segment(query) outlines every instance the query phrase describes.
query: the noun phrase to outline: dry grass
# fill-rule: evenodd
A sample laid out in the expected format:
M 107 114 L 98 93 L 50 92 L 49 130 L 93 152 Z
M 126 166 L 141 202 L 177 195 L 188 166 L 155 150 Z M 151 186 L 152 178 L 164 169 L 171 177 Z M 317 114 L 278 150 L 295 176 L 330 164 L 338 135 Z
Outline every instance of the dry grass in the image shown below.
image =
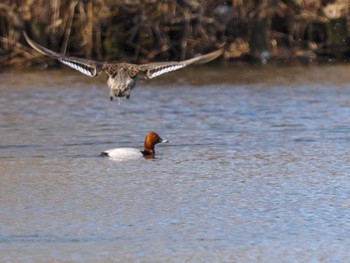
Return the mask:
M 294 54 L 306 54 L 306 59 L 322 56 L 338 56 L 337 50 L 342 50 L 341 56 L 345 58 L 348 53 L 349 15 L 349 0 L 324 1 L 316 0 L 273 1 L 269 0 L 256 1 L 252 0 L 220 0 L 100 0 L 3 0 L 0 4 L 0 66 L 21 66 L 39 63 L 46 59 L 25 47 L 21 32 L 25 29 L 33 39 L 43 45 L 60 52 L 87 58 L 141 62 L 170 59 L 183 59 L 199 53 L 210 51 L 224 43 L 228 46 L 225 57 L 229 59 L 256 58 L 260 59 L 267 51 L 269 56 L 286 59 L 298 57 Z

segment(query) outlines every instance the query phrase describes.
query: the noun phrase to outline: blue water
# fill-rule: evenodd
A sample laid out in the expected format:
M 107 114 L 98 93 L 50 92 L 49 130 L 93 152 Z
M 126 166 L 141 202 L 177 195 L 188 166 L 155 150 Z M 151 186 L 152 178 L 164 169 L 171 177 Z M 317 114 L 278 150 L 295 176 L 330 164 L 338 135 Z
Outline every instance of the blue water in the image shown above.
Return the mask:
M 140 81 L 128 100 L 110 102 L 104 79 L 90 79 L 71 71 L 9 72 L 0 74 L 0 262 L 298 262 L 347 262 L 350 258 L 350 178 L 350 86 L 349 65 L 333 66 L 238 68 L 216 68 L 212 66 L 184 70 L 152 81 Z M 117 162 L 98 157 L 101 151 L 115 147 L 142 147 L 145 134 L 154 130 L 171 143 L 157 146 L 157 159 Z

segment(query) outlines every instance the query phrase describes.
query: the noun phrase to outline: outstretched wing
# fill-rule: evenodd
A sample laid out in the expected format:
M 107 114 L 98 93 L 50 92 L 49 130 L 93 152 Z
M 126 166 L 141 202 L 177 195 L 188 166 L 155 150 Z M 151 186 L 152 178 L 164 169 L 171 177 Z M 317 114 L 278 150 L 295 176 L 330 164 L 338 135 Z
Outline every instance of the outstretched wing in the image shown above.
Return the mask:
M 200 64 L 208 62 L 215 59 L 220 56 L 223 52 L 225 48 L 221 48 L 217 50 L 207 54 L 190 59 L 182 61 L 164 62 L 158 62 L 146 64 L 143 64 L 139 66 L 140 71 L 144 72 L 145 73 L 147 78 L 151 79 L 159 76 L 163 74 L 177 70 L 183 68 L 192 64 Z
M 36 50 L 42 54 L 49 56 L 70 67 L 88 76 L 93 77 L 97 76 L 98 75 L 102 72 L 102 69 L 103 63 L 97 61 L 85 59 L 74 57 L 65 56 L 65 55 L 57 53 L 42 46 L 36 43 L 30 39 L 26 33 L 27 32 L 23 32 L 25 38 L 28 43 L 32 48 Z

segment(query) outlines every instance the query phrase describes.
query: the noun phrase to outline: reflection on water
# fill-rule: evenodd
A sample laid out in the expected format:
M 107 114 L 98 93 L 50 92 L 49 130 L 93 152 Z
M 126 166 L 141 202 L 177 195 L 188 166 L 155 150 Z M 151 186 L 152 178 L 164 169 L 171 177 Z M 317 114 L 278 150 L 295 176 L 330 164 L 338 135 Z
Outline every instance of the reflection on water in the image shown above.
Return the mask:
M 350 165 L 350 82 L 349 67 L 345 65 L 332 67 L 258 68 L 220 68 L 209 66 L 184 70 L 155 80 L 139 83 L 129 100 L 113 103 L 108 100 L 108 90 L 103 79 L 90 79 L 70 71 L 51 71 L 28 73 L 9 72 L 0 75 L 0 181 L 0 256 L 3 262 L 95 261 L 177 261 L 214 261 L 265 262 L 302 261 L 343 262 L 350 258 L 349 235 L 350 181 L 348 177 Z M 115 162 L 97 156 L 101 151 L 115 147 L 142 147 L 145 134 L 152 129 L 168 140 L 170 144 L 157 146 L 157 160 Z

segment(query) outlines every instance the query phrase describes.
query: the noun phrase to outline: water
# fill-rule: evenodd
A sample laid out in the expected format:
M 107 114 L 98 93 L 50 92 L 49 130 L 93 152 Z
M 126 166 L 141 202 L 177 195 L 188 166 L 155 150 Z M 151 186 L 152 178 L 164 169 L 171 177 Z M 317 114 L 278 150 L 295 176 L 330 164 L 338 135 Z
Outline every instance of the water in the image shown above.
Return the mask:
M 350 169 L 350 78 L 348 65 L 332 66 L 237 68 L 194 67 L 150 81 L 140 81 L 128 100 L 110 103 L 104 78 L 91 79 L 71 71 L 8 72 L 0 74 L 0 253 L 1 262 L 261 262 L 345 262 L 349 260 Z M 116 162 L 97 156 L 101 151 L 114 147 L 142 147 L 145 133 L 155 131 L 171 143 L 157 146 L 157 159 Z

